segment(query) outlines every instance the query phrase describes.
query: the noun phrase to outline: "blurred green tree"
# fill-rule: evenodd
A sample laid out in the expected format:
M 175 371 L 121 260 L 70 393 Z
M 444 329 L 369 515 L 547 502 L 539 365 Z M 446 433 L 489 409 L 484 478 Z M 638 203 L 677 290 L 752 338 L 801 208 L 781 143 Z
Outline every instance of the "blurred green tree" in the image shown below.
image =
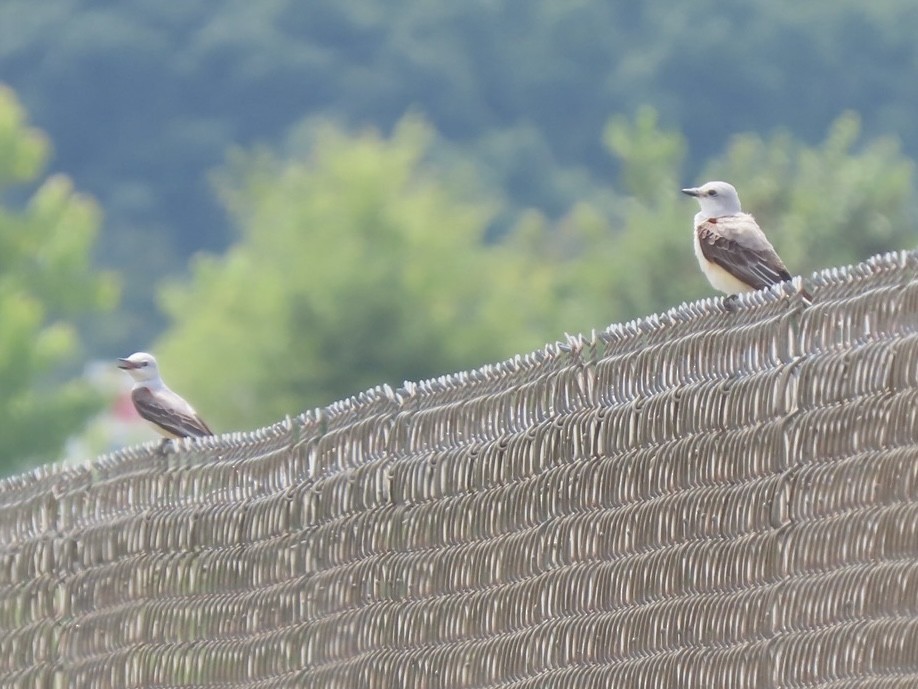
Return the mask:
M 467 173 L 444 174 L 426 161 L 433 139 L 431 130 L 419 118 L 404 118 L 387 139 L 371 131 L 352 137 L 328 123 L 307 123 L 292 135 L 286 160 L 264 150 L 234 153 L 217 180 L 219 194 L 241 233 L 238 241 L 223 257 L 207 256 L 195 260 L 191 282 L 166 286 L 161 301 L 173 324 L 156 348 L 168 375 L 218 427 L 248 428 L 388 382 L 395 385 L 497 360 L 542 343 L 539 308 L 538 286 L 530 284 L 521 258 L 482 240 L 498 206 Z
M 501 243 L 481 241 L 501 205 L 464 174 L 445 175 L 428 160 L 435 147 L 430 129 L 416 118 L 406 117 L 387 140 L 372 132 L 353 137 L 328 124 L 302 126 L 290 142 L 288 159 L 263 151 L 235 152 L 218 180 L 219 194 L 240 230 L 239 242 L 224 256 L 198 259 L 190 283 L 170 285 L 161 295 L 174 324 L 158 348 L 168 368 L 203 408 L 225 426 L 250 427 L 387 382 L 397 384 L 476 365 L 532 349 L 567 332 L 580 332 L 663 310 L 692 299 L 718 296 L 701 276 L 690 245 L 695 202 L 679 194 L 687 145 L 682 134 L 661 127 L 655 109 L 644 107 L 632 118 L 612 117 L 603 138 L 620 171 L 619 194 L 601 207 L 592 201 L 577 204 L 557 223 L 536 209 L 521 214 Z M 914 203 L 913 166 L 892 140 L 880 139 L 859 145 L 858 117 L 847 113 L 831 125 L 824 142 L 810 147 L 785 134 L 736 136 L 697 182 L 720 177 L 737 185 L 746 209 L 756 215 L 793 272 L 800 274 L 914 244 L 907 220 Z
M 81 380 L 67 380 L 62 371 L 79 353 L 78 337 L 69 319 L 92 311 L 115 306 L 117 291 L 113 275 L 92 270 L 90 254 L 101 220 L 99 209 L 92 200 L 75 193 L 69 180 L 59 175 L 39 179 L 50 149 L 46 136 L 27 125 L 25 113 L 12 91 L 0 85 L 0 192 L 5 203 L 0 209 L 0 417 L 0 471 L 6 474 L 35 460 L 54 460 L 67 439 L 101 408 L 102 400 Z M 24 204 L 17 204 L 15 199 L 26 199 Z
M 743 134 L 732 138 L 725 155 L 706 166 L 705 177 L 736 180 L 745 209 L 754 214 L 792 270 L 801 273 L 862 260 L 881 252 L 915 247 L 917 243 L 913 219 L 916 208 L 914 162 L 902 153 L 898 140 L 881 136 L 862 143 L 860 116 L 850 112 L 839 116 L 829 127 L 823 142 L 814 146 L 803 146 L 785 131 L 766 138 L 752 134 Z
M 279 141 L 290 126 L 306 115 L 332 117 L 344 126 L 371 124 L 387 133 L 409 108 L 417 108 L 434 126 L 448 152 L 472 161 L 506 202 L 496 221 L 495 234 L 506 230 L 520 211 L 533 207 L 555 222 L 575 203 L 595 203 L 617 168 L 597 143 L 609 112 L 635 113 L 644 104 L 652 104 L 691 141 L 686 173 L 695 176 L 731 135 L 787 127 L 795 139 L 814 145 L 832 119 L 847 108 L 862 113 L 867 136 L 896 133 L 909 156 L 918 157 L 914 76 L 918 67 L 918 5 L 913 0 L 781 2 L 765 0 L 725 3 L 708 0 L 515 0 L 445 3 L 426 0 L 311 0 L 109 3 L 86 0 L 3 0 L 0 4 L 0 72 L 14 86 L 56 143 L 55 161 L 104 204 L 109 222 L 96 252 L 100 260 L 124 272 L 121 312 L 84 336 L 113 354 L 135 339 L 152 340 L 165 325 L 148 285 L 179 269 L 195 251 L 222 252 L 232 240 L 219 206 L 206 188 L 205 175 L 235 142 Z
M 525 218 L 507 241 L 536 263 L 551 266 L 549 296 L 545 301 L 553 316 L 553 331 L 580 332 L 648 314 L 673 306 L 691 297 L 703 295 L 704 282 L 695 265 L 689 233 L 693 211 L 680 195 L 680 171 L 687 147 L 681 134 L 661 129 L 655 109 L 643 107 L 631 119 L 618 115 L 609 120 L 602 141 L 619 166 L 619 196 L 605 209 L 588 202 L 578 204 L 556 225 L 539 216 Z
M 831 124 L 823 142 L 809 147 L 783 132 L 767 137 L 747 133 L 731 139 L 724 154 L 708 163 L 699 179 L 690 182 L 679 178 L 687 146 L 681 134 L 661 128 L 655 110 L 643 107 L 634 118 L 612 117 L 605 131 L 604 144 L 619 165 L 621 195 L 609 210 L 586 203 L 577 205 L 556 226 L 534 213 L 523 219 L 508 241 L 542 268 L 550 285 L 540 297 L 552 327 L 547 337 L 563 330 L 583 331 L 605 323 L 623 321 L 669 308 L 684 301 L 717 295 L 700 274 L 692 249 L 692 219 L 697 209 L 695 202 L 681 195 L 680 188 L 713 179 L 725 179 L 738 187 L 745 211 L 753 213 L 793 273 L 807 275 L 817 269 L 861 261 L 879 252 L 915 247 L 914 229 L 909 220 L 915 209 L 914 164 L 903 155 L 896 140 L 880 138 L 860 143 L 859 117 L 848 112 Z

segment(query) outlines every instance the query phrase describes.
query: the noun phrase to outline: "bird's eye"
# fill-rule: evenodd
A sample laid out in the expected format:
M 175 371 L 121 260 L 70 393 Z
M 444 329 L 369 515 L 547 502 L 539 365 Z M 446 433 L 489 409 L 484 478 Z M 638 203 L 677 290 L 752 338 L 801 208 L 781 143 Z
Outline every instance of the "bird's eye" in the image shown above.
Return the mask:
M 149 362 L 145 361 L 141 363 L 141 367 L 147 367 L 149 364 Z
M 708 195 L 712 197 L 717 196 L 717 191 L 715 190 L 710 190 L 708 193 Z

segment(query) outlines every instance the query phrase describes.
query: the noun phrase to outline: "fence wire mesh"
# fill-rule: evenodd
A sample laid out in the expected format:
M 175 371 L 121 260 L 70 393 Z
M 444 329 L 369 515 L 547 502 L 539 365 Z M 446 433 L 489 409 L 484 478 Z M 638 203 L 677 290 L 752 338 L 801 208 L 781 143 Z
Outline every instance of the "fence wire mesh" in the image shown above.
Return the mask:
M 157 456 L 151 443 L 74 468 L 44 468 L 0 483 L 0 678 L 4 687 L 464 688 L 637 688 L 916 687 L 918 679 L 918 252 L 882 256 L 851 269 L 828 271 L 812 279 L 817 303 L 806 309 L 790 288 L 751 296 L 732 314 L 710 299 L 494 365 L 393 390 L 385 387 L 252 433 L 181 443 L 175 455 Z

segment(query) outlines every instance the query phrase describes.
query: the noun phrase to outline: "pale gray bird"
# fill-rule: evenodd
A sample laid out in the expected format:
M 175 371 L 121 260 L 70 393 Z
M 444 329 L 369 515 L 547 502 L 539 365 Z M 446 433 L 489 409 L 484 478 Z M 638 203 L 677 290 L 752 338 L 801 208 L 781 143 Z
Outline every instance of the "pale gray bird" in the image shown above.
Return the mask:
M 151 424 L 157 432 L 164 436 L 163 447 L 172 438 L 209 436 L 214 434 L 190 404 L 167 387 L 160 376 L 156 360 L 151 354 L 144 352 L 136 352 L 127 358 L 118 358 L 118 367 L 127 372 L 135 381 L 131 394 L 133 403 L 140 416 Z
M 694 250 L 701 269 L 714 288 L 727 294 L 733 299 L 737 293 L 759 290 L 771 285 L 791 280 L 791 275 L 752 215 L 743 212 L 736 189 L 729 182 L 711 181 L 700 187 L 683 189 L 682 193 L 695 197 L 702 208 L 694 217 Z M 804 289 L 801 294 L 809 304 L 813 300 Z

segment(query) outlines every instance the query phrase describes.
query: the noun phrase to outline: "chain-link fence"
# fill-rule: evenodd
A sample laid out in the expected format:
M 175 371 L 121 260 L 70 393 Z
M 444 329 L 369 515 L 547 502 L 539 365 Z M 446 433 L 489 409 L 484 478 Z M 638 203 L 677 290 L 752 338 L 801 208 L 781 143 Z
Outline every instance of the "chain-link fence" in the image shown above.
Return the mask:
M 539 688 L 917 687 L 918 671 L 918 253 L 891 255 L 813 278 L 816 304 L 806 309 L 791 288 L 751 296 L 732 313 L 711 299 L 482 369 L 392 390 L 384 388 L 254 433 L 181 443 L 176 454 L 160 457 L 151 446 L 129 449 L 74 469 L 43 469 L 0 483 L 0 681 L 5 686 L 96 689 L 104 687 Z

